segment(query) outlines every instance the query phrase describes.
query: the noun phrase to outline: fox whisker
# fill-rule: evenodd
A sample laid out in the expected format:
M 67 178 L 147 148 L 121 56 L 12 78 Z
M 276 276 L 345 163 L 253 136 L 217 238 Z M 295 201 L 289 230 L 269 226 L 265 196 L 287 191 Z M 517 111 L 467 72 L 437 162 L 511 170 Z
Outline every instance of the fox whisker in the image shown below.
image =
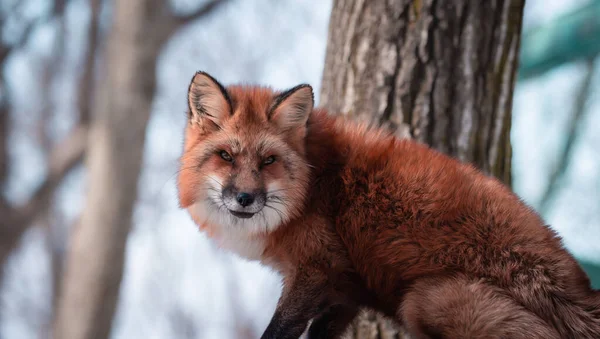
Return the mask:
M 222 188 L 225 186 L 219 181 L 213 177 L 211 176 L 209 176 L 207 177 L 215 182 Z

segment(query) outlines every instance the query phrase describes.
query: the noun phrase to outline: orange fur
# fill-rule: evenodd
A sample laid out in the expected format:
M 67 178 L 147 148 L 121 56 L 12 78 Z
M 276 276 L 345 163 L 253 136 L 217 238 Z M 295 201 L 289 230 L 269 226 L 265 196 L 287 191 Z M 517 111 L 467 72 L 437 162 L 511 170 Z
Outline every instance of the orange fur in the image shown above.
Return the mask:
M 297 338 L 312 318 L 309 338 L 338 337 L 360 309 L 369 306 L 403 322 L 415 338 L 600 338 L 600 296 L 591 287 L 587 276 L 574 259 L 563 247 L 559 238 L 536 213 L 500 182 L 481 173 L 476 169 L 415 142 L 396 138 L 383 131 L 330 116 L 322 109 L 313 110 L 306 96 L 294 96 L 291 103 L 280 94 L 261 87 L 234 87 L 226 89 L 232 103 L 231 115 L 221 122 L 221 130 L 204 134 L 193 122 L 188 125 L 179 181 L 180 202 L 200 226 L 206 219 L 189 208 L 206 194 L 201 187 L 207 174 L 227 178 L 236 168 L 213 157 L 197 168 L 197 155 L 214 143 L 229 147 L 221 138 L 234 138 L 244 147 L 250 148 L 264 140 L 271 140 L 283 163 L 289 157 L 295 159 L 293 170 L 280 164 L 257 174 L 264 186 L 281 181 L 288 191 L 281 200 L 291 208 L 281 224 L 242 236 L 261 252 L 257 259 L 280 272 L 284 279 L 284 289 L 275 314 L 262 338 Z M 284 130 L 268 114 L 280 100 L 289 105 L 306 104 L 309 108 L 307 125 Z M 204 229 L 235 233 L 244 231 L 215 223 Z

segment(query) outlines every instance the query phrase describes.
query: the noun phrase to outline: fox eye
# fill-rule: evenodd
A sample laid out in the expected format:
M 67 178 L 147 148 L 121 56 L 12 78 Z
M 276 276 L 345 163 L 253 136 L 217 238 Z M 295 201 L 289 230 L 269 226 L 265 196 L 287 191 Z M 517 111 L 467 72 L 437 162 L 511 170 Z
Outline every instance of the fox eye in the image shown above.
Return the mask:
M 270 156 L 268 157 L 263 161 L 263 165 L 269 165 L 275 162 L 275 156 Z
M 228 153 L 225 151 L 223 150 L 219 152 L 220 157 L 224 160 L 228 162 L 232 162 L 233 160 L 232 156 Z

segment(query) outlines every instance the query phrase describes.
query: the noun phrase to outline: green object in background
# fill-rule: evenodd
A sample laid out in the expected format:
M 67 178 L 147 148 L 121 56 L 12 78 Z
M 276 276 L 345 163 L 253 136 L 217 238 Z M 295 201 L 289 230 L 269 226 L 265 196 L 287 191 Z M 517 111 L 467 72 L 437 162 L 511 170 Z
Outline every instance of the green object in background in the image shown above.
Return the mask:
M 597 264 L 584 261 L 580 261 L 580 263 L 588 275 L 591 281 L 592 285 L 592 287 L 596 289 L 600 289 L 600 265 Z
M 517 80 L 521 81 L 538 76 L 563 64 L 580 59 L 596 57 L 600 52 L 600 0 L 592 0 L 587 4 L 573 11 L 558 17 L 547 24 L 523 33 L 521 42 L 520 63 Z M 600 263 L 580 260 L 581 265 L 588 275 L 594 288 L 600 289 Z
M 594 57 L 600 53 L 600 0 L 595 0 L 573 11 L 558 17 L 547 24 L 523 33 L 521 42 L 520 63 L 518 74 L 520 81 L 539 75 L 565 63 L 573 61 L 577 59 Z

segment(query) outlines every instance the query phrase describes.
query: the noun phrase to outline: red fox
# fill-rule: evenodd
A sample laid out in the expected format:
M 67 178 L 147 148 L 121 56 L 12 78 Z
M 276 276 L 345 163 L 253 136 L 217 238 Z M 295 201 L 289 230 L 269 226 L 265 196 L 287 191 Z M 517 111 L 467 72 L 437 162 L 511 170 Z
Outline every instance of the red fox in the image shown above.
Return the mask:
M 303 84 L 282 92 L 259 86 L 223 86 L 207 73 L 197 72 L 191 81 L 188 94 L 189 112 L 178 184 L 180 206 L 188 210 L 194 221 L 220 245 L 250 260 L 258 260 L 283 276 L 283 290 L 276 311 L 261 338 L 297 338 L 308 328 L 309 338 L 337 338 L 343 334 L 360 309 L 374 309 L 401 322 L 413 338 L 600 338 L 600 293 L 591 288 L 589 279 L 573 257 L 564 249 L 560 239 L 536 213 L 500 182 L 481 173 L 477 169 L 413 141 L 398 139 L 387 132 L 332 116 L 322 109 L 315 109 L 312 88 Z

